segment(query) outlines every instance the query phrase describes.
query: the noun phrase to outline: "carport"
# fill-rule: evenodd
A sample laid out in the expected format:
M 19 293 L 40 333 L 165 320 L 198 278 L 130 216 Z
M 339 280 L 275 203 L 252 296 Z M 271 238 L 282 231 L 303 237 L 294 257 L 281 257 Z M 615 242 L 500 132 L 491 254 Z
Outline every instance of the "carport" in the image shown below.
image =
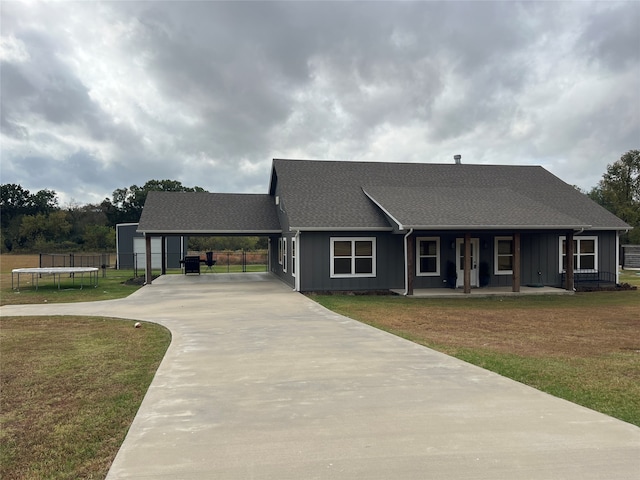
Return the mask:
M 146 252 L 145 284 L 152 284 L 152 265 L 151 242 L 154 237 L 161 237 L 161 275 L 166 274 L 166 263 L 165 238 L 173 236 L 266 236 L 270 238 L 280 236 L 282 231 L 273 197 L 267 194 L 238 194 L 195 192 L 149 192 L 146 200 L 137 231 L 142 232 L 145 238 Z

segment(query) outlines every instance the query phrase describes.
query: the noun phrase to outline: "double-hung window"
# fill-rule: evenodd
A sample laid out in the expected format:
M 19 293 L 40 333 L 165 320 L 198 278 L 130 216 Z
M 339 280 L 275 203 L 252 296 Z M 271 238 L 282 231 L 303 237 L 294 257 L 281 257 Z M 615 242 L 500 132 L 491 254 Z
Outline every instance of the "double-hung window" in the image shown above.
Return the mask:
M 513 262 L 514 254 L 513 237 L 500 236 L 495 238 L 494 255 L 494 273 L 497 275 L 513 274 Z
M 351 277 L 376 277 L 376 239 L 373 237 L 358 237 L 354 238 L 336 237 L 331 237 L 331 250 L 330 254 L 331 258 L 330 274 L 332 278 Z
M 283 238 L 282 249 L 282 260 L 283 272 L 287 272 L 287 238 L 285 237 Z
M 440 276 L 440 237 L 418 237 L 416 240 L 416 260 L 417 276 Z
M 296 274 L 296 239 L 294 236 L 291 240 L 291 271 L 293 276 L 297 275 Z
M 598 238 L 594 236 L 592 237 L 573 237 L 573 244 L 574 248 L 573 257 L 573 267 L 575 272 L 598 272 L 598 257 L 597 253 L 598 249 L 597 242 Z M 566 250 L 566 237 L 560 237 L 560 273 L 565 272 L 567 264 Z

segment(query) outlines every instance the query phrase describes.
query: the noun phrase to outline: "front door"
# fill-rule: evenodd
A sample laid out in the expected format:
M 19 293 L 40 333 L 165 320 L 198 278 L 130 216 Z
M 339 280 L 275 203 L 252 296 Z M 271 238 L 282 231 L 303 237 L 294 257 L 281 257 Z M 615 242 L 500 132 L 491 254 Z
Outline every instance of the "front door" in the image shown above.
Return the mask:
M 479 287 L 479 271 L 478 267 L 479 263 L 478 259 L 479 251 L 479 238 L 470 238 L 471 256 L 471 262 L 470 281 L 471 287 Z M 456 241 L 457 274 L 457 278 L 456 287 L 464 287 L 464 238 L 458 238 Z

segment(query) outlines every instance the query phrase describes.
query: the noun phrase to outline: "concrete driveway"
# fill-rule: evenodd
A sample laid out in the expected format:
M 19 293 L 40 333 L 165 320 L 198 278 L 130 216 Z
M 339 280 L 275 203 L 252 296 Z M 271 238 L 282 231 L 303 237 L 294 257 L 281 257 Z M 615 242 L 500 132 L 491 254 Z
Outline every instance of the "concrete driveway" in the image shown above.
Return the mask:
M 1 315 L 54 314 L 106 315 L 161 323 L 171 330 L 174 338 L 108 475 L 108 479 L 510 479 L 640 479 L 640 428 L 548 395 L 505 378 L 327 311 L 267 274 L 194 276 L 164 276 L 124 300 L 80 304 L 1 307 Z

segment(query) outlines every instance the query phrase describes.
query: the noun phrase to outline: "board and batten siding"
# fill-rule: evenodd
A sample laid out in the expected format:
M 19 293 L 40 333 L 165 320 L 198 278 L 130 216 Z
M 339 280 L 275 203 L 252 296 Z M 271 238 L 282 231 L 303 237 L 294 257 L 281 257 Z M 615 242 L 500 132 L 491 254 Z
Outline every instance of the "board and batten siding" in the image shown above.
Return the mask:
M 566 236 L 566 232 L 545 232 L 541 233 L 526 233 L 521 236 L 522 274 L 521 281 L 523 285 L 535 285 L 539 284 L 558 287 L 562 287 L 562 274 L 560 270 L 560 237 Z M 616 273 L 616 231 L 586 231 L 574 237 L 598 237 L 598 271 Z
M 302 232 L 299 239 L 300 271 L 302 275 L 300 287 L 301 291 L 367 291 L 395 289 L 404 288 L 404 261 L 403 236 L 384 232 L 371 233 L 367 232 Z M 331 278 L 331 241 L 332 237 L 376 237 L 376 277 Z

